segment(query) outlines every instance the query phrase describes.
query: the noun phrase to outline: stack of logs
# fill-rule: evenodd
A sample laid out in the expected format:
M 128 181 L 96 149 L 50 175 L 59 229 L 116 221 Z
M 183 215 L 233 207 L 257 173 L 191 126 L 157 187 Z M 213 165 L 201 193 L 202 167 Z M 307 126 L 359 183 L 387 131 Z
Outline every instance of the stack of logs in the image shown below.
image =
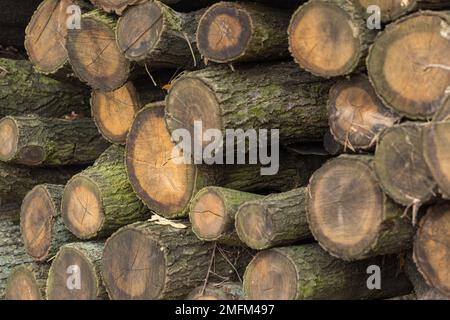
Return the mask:
M 288 0 L 281 6 L 269 0 L 221 2 L 210 0 L 41 0 L 2 0 L 0 7 L 0 45 L 25 50 L 29 60 L 0 59 L 0 299 L 386 299 L 412 294 L 418 299 L 450 299 L 450 182 L 450 66 L 448 60 L 450 49 L 450 1 L 314 0 Z M 186 154 L 173 155 L 178 142 L 174 138 L 179 131 L 190 133 L 192 145 L 209 146 L 194 124 L 200 122 L 205 129 L 279 129 L 279 171 L 274 175 L 261 175 L 262 164 L 197 163 Z M 31 10 L 14 10 L 18 1 Z

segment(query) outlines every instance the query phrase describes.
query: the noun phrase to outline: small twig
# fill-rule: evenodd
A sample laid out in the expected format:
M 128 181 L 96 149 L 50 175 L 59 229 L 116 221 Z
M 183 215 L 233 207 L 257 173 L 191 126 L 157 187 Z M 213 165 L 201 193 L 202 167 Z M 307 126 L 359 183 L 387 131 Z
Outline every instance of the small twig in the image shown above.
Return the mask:
M 155 87 L 156 85 L 157 87 L 157 84 L 151 74 L 148 69 L 147 63 L 145 63 L 145 69 L 147 73 L 152 81 Z
M 201 295 L 203 295 L 205 291 L 209 278 L 209 276 L 211 272 L 212 266 L 214 261 L 216 248 L 218 243 L 214 242 L 213 252 L 212 253 L 211 258 L 208 269 L 203 286 L 201 291 Z
M 185 39 L 188 44 L 193 60 L 194 64 L 194 67 L 198 66 L 197 65 L 197 61 L 191 44 L 187 36 L 186 32 L 183 32 L 183 35 Z

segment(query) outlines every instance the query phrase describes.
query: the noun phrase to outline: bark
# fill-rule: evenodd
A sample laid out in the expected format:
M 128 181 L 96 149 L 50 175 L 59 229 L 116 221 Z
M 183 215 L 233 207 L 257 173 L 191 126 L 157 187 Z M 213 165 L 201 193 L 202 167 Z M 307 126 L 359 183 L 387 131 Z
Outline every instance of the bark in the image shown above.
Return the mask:
M 62 217 L 67 228 L 80 239 L 91 239 L 97 237 L 107 236 L 119 228 L 136 221 L 145 219 L 149 213 L 147 208 L 137 197 L 133 191 L 127 177 L 124 164 L 124 147 L 112 144 L 93 165 L 70 179 L 65 188 L 62 200 Z
M 421 11 L 397 20 L 389 25 L 379 34 L 370 50 L 367 60 L 367 66 L 369 77 L 375 90 L 385 105 L 402 115 L 411 119 L 418 119 L 423 120 L 430 119 L 440 106 L 450 84 L 450 75 L 448 68 L 447 58 L 450 53 L 450 47 L 448 47 L 448 37 L 450 21 L 450 15 L 445 11 Z M 428 44 L 433 40 L 433 46 Z
M 320 141 L 327 128 L 326 100 L 332 82 L 319 79 L 305 72 L 301 72 L 293 63 L 277 63 L 267 64 L 263 68 L 250 65 L 243 66 L 233 72 L 229 67 L 225 66 L 212 67 L 186 74 L 178 79 L 171 88 L 166 99 L 166 121 L 168 128 L 171 133 L 180 128 L 189 130 L 191 137 L 195 137 L 194 128 L 195 121 L 202 121 L 203 130 L 212 129 L 219 129 L 225 137 L 226 129 L 256 129 L 278 129 L 281 143 L 286 144 L 295 142 Z M 204 141 L 197 142 L 206 145 Z
M 207 61 L 212 61 L 220 63 L 224 63 L 248 61 L 260 61 L 277 60 L 289 56 L 287 34 L 279 31 L 287 29 L 290 16 L 289 12 L 273 8 L 258 4 L 248 3 L 220 2 L 210 7 L 201 18 L 198 25 L 197 34 L 197 42 L 198 48 L 203 58 Z
M 9 0 L 2 0 L 0 6 L 0 43 L 3 47 L 12 46 L 20 48 L 23 47 L 24 37 L 24 31 L 28 22 L 41 1 L 42 0 L 21 0 L 17 1 Z
M 48 264 L 29 263 L 27 264 L 23 264 L 18 266 L 13 270 L 8 278 L 7 286 L 5 292 L 5 300 L 45 300 L 46 285 L 49 268 Z
M 279 171 L 273 175 L 261 175 L 261 168 L 266 166 L 258 164 L 215 166 L 217 165 L 196 165 L 181 156 L 172 154 L 176 145 L 173 141 L 164 123 L 164 110 L 160 108 L 149 108 L 143 109 L 138 113 L 128 136 L 126 147 L 126 165 L 129 180 L 138 197 L 152 210 L 168 218 L 187 217 L 189 202 L 196 193 L 205 186 L 220 186 L 241 191 L 261 193 L 266 193 L 289 190 L 306 184 L 310 176 L 320 165 L 325 159 L 319 156 L 308 156 L 298 157 L 282 151 L 279 157 Z
M 14 268 L 22 264 L 32 262 L 32 258 L 27 255 L 23 247 L 23 243 L 21 238 L 18 218 L 18 214 L 14 210 L 8 213 L 0 212 L 0 300 L 4 298 L 7 284 L 7 280 Z
M 48 274 L 46 294 L 48 300 L 104 300 L 108 298 L 103 282 L 101 274 L 101 260 L 104 247 L 104 243 L 100 242 L 77 242 L 64 245 L 59 251 L 52 263 Z M 71 281 L 71 275 L 75 280 L 78 275 L 80 279 L 79 288 L 76 280 Z M 74 286 L 71 290 L 68 285 L 69 283 Z M 78 266 L 75 271 L 72 266 Z
M 269 300 L 275 299 L 292 300 L 337 299 L 366 299 L 389 298 L 407 294 L 411 292 L 411 285 L 404 274 L 399 274 L 400 267 L 398 258 L 394 256 L 378 257 L 356 262 L 345 262 L 332 257 L 325 252 L 317 244 L 277 248 L 259 252 L 247 268 L 244 277 L 244 290 L 249 299 L 260 300 L 260 299 Z M 382 283 L 381 289 L 368 289 L 370 273 L 366 272 L 369 267 L 374 265 L 380 268 Z
M 117 21 L 113 16 L 104 14 L 97 10 L 82 15 L 81 24 L 81 29 L 69 29 L 66 40 L 66 47 L 70 64 L 76 76 L 94 89 L 105 91 L 111 91 L 120 87 L 127 81 L 130 75 L 130 63 L 121 53 L 117 45 L 115 38 L 115 33 Z
M 88 93 L 86 89 L 69 83 L 62 82 L 34 73 L 32 65 L 28 61 L 20 60 L 0 59 L 0 117 L 30 114 L 35 114 L 46 117 L 61 117 L 72 113 L 81 114 L 87 114 L 89 109 L 88 98 L 87 100 Z
M 289 49 L 296 62 L 304 69 L 316 75 L 327 78 L 339 76 L 348 75 L 364 64 L 368 49 L 376 34 L 374 30 L 369 30 L 366 26 L 366 21 L 350 0 L 311 0 L 298 8 L 292 17 L 288 30 L 289 38 Z M 306 32 L 309 36 L 305 37 Z
M 450 298 L 450 275 L 448 271 L 450 252 L 450 247 L 448 235 L 450 231 L 450 208 L 449 204 L 444 202 L 433 206 L 429 208 L 425 216 L 421 219 L 418 231 L 414 241 L 414 245 L 413 258 L 418 270 L 425 280 L 427 284 L 435 289 L 446 298 Z
M 361 12 L 366 18 L 373 14 L 373 12 L 368 13 L 367 10 L 368 6 L 376 5 L 380 8 L 381 18 L 382 22 L 387 23 L 395 20 L 402 16 L 414 11 L 427 9 L 436 10 L 440 10 L 450 8 L 450 1 L 440 0 L 419 0 L 397 1 L 373 0 L 353 0 L 354 4 Z
M 182 67 L 189 68 L 196 67 L 200 60 L 200 56 L 197 49 L 195 36 L 197 24 L 203 11 L 198 11 L 187 13 L 180 13 L 175 11 L 169 7 L 158 1 L 150 1 L 131 8 L 118 20 L 116 36 L 118 45 L 120 50 L 127 59 L 144 63 L 151 69 L 175 68 Z
M 426 163 L 423 153 L 422 136 L 425 125 L 418 123 L 405 123 L 386 129 L 379 138 L 374 160 L 374 167 L 381 186 L 390 197 L 400 204 L 407 206 L 414 206 L 418 208 L 420 205 L 429 201 L 435 196 L 436 184 Z
M 71 72 L 68 62 L 67 51 L 65 47 L 67 31 L 67 23 L 71 16 L 75 13 L 70 7 L 75 5 L 83 11 L 91 10 L 91 6 L 87 4 L 84 0 L 43 0 L 34 13 L 29 22 L 25 31 L 25 40 L 24 45 L 31 63 L 36 71 L 45 74 L 54 76 L 58 78 L 67 78 Z
M 242 284 L 233 282 L 225 282 L 227 283 L 209 284 L 206 286 L 200 286 L 191 291 L 188 296 L 186 300 L 245 300 L 244 294 L 242 288 Z
M 118 15 L 122 15 L 125 10 L 128 6 L 132 6 L 148 1 L 146 0 L 90 0 L 96 7 L 108 13 L 114 13 Z
M 204 283 L 206 279 L 216 279 L 213 275 L 209 275 L 209 271 L 213 271 L 218 276 L 231 281 L 239 277 L 243 269 L 250 259 L 250 255 L 243 249 L 216 247 L 215 243 L 201 241 L 193 234 L 187 221 L 177 223 L 158 217 L 149 221 L 136 223 L 125 227 L 119 230 L 107 240 L 103 257 L 103 274 L 106 286 L 111 299 L 178 299 L 183 298 L 196 287 Z
M 66 183 L 69 178 L 82 169 L 81 167 L 46 168 L 35 168 L 31 169 L 23 166 L 14 166 L 0 162 L 0 204 L 2 207 L 9 204 L 21 204 L 23 198 L 33 187 L 39 184 L 48 183 L 59 184 Z
M 92 91 L 90 103 L 91 105 L 92 116 L 100 132 L 105 139 L 113 143 L 121 144 L 125 144 L 126 138 L 133 121 L 135 114 L 146 104 L 150 102 L 160 101 L 164 99 L 165 95 L 161 89 L 153 85 L 136 88 L 134 84 L 130 81 L 121 87 L 115 90 L 109 92 L 105 92 L 97 90 Z
M 374 256 L 403 252 L 411 247 L 414 230 L 411 221 L 404 213 L 404 208 L 397 205 L 386 196 L 381 189 L 373 168 L 374 157 L 359 155 L 343 155 L 328 162 L 313 174 L 309 184 L 307 216 L 311 232 L 322 247 L 332 255 L 345 260 L 359 260 Z
M 12 117 L 8 116 L 0 120 L 0 134 L 4 139 L 5 143 L 0 148 L 0 160 L 7 162 L 32 166 L 51 166 L 92 164 L 109 145 L 107 141 L 103 139 L 99 133 L 93 120 L 89 118 L 71 120 L 50 118 L 44 118 L 37 116 L 18 116 Z
M 205 241 L 216 241 L 220 243 L 231 245 L 243 245 L 236 232 L 234 224 L 237 211 L 242 204 L 248 201 L 261 198 L 262 196 L 255 194 L 219 187 L 205 187 L 198 192 L 190 202 L 189 218 L 192 225 L 192 230 L 199 239 Z
M 42 184 L 33 188 L 25 197 L 22 203 L 20 224 L 21 226 L 21 233 L 26 252 L 37 261 L 46 261 L 54 257 L 61 246 L 76 239 L 66 228 L 62 220 L 61 211 L 61 201 L 64 188 L 64 185 Z
M 240 240 L 252 249 L 259 250 L 281 245 L 285 245 L 299 241 L 308 239 L 312 237 L 308 224 L 306 216 L 306 212 L 307 188 L 299 188 L 283 193 L 269 195 L 261 199 L 247 201 L 240 206 L 236 214 L 235 221 L 236 230 Z
M 377 96 L 370 83 L 367 77 L 362 75 L 357 75 L 348 80 L 339 80 L 331 89 L 327 106 L 329 117 L 329 123 L 331 132 L 336 141 L 337 141 L 347 149 L 354 151 L 361 150 L 371 150 L 375 146 L 378 136 L 384 129 L 393 126 L 401 118 L 384 106 Z

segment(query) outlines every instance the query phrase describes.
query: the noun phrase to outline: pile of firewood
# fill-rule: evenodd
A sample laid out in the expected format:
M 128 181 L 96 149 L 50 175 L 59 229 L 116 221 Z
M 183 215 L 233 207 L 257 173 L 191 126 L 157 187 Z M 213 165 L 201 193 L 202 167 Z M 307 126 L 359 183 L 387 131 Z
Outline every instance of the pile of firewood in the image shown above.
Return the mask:
M 0 298 L 13 299 L 386 299 L 413 294 L 416 299 L 450 299 L 450 201 L 450 133 L 450 10 L 450 1 L 310 0 L 222 2 L 210 0 L 43 0 L 2 0 L 0 6 L 0 46 L 26 51 L 29 60 L 0 59 Z M 177 161 L 172 154 L 177 145 L 173 135 L 181 129 L 193 136 L 191 143 L 207 147 L 203 137 L 194 132 L 197 121 L 205 129 L 279 129 L 279 171 L 274 175 L 261 175 L 262 164 L 213 164 Z M 16 9 L 22 1 L 24 10 Z

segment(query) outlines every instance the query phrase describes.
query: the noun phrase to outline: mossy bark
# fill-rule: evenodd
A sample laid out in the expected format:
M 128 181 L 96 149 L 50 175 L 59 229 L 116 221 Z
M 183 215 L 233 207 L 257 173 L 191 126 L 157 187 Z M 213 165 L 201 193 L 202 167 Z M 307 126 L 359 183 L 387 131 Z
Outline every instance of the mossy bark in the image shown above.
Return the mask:
M 44 300 L 46 296 L 46 284 L 48 276 L 48 273 L 50 266 L 49 264 L 29 263 L 20 265 L 13 270 L 8 278 L 5 297 L 6 300 Z M 21 287 L 24 285 L 22 278 L 25 282 L 25 287 Z
M 30 62 L 23 60 L 12 60 L 0 58 L 0 117 L 32 114 L 36 114 L 45 117 L 61 117 L 72 113 L 89 115 L 89 103 L 88 98 L 89 92 L 84 88 L 71 83 L 61 82 L 39 74 L 35 73 Z
M 277 299 L 300 300 L 329 299 L 366 299 L 389 298 L 407 294 L 411 292 L 411 285 L 404 274 L 400 273 L 399 257 L 393 256 L 378 257 L 356 262 L 346 262 L 332 257 L 315 244 L 277 248 L 260 252 L 249 265 L 244 276 L 244 291 L 249 299 Z M 368 272 L 370 266 L 376 266 L 380 268 L 382 283 L 381 289 L 369 289 L 369 277 L 374 272 Z M 264 270 L 261 264 L 273 262 L 274 266 Z M 277 269 L 275 264 L 284 263 L 287 269 Z M 273 288 L 264 290 L 266 285 L 272 282 Z M 278 288 L 283 284 L 288 285 L 289 290 Z
M 191 291 L 188 296 L 186 300 L 244 300 L 244 294 L 242 288 L 242 284 L 234 282 L 228 282 L 224 283 L 219 283 L 217 284 L 211 283 L 206 286 L 200 286 Z
M 193 233 L 187 221 L 175 222 L 157 218 L 156 220 L 136 223 L 122 228 L 107 240 L 103 260 L 103 274 L 109 295 L 113 299 L 178 299 L 183 298 L 196 287 L 204 283 L 205 279 L 215 279 L 218 278 L 208 271 L 212 271 L 222 279 L 235 280 L 249 261 L 250 255 L 243 249 L 231 249 L 216 247 L 215 243 L 199 241 Z M 132 276 L 140 270 L 150 270 L 140 276 Z M 121 273 L 124 280 L 119 284 L 116 279 Z
M 7 162 L 35 166 L 35 165 L 46 166 L 75 165 L 89 164 L 93 163 L 104 150 L 108 147 L 109 143 L 103 139 L 96 126 L 93 120 L 89 118 L 71 120 L 48 118 L 44 118 L 36 116 L 17 116 L 15 117 L 6 117 L 1 120 L 2 123 L 10 123 L 15 129 L 15 134 L 12 138 L 16 141 L 15 146 L 8 154 L 0 154 L 0 159 Z
M 236 215 L 235 221 L 237 234 L 239 235 L 240 240 L 253 249 L 260 250 L 276 246 L 283 245 L 306 239 L 313 238 L 308 225 L 306 214 L 307 206 L 307 189 L 303 187 L 282 193 L 269 195 L 261 199 L 248 201 L 241 205 Z

